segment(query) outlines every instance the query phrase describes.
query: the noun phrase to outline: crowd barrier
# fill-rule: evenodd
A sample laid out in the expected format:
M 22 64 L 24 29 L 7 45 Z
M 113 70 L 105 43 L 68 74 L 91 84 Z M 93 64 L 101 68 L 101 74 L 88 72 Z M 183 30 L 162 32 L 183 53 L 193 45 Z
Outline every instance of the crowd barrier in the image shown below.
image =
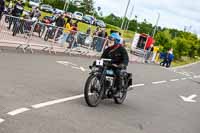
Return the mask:
M 104 49 L 107 43 L 107 39 L 96 36 L 86 34 L 82 32 L 76 31 L 71 31 L 71 30 L 60 27 L 58 27 L 52 24 L 46 24 L 42 22 L 37 20 L 33 20 L 25 18 L 21 18 L 7 15 L 4 15 L 1 20 L 0 23 L 0 43 L 18 44 L 17 45 L 17 49 L 21 48 L 25 53 L 27 49 L 32 51 L 30 52 L 34 52 L 33 47 L 37 47 L 38 48 L 42 51 L 47 51 L 56 53 L 58 51 L 62 51 L 66 53 L 70 53 L 77 52 L 81 54 L 86 54 L 90 52 L 101 53 Z

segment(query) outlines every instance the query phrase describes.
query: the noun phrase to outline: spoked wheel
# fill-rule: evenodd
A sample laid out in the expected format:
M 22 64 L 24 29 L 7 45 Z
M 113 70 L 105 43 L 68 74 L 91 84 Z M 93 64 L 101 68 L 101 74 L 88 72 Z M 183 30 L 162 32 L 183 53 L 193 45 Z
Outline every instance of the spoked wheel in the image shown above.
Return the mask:
M 48 34 L 49 31 L 47 31 L 44 38 L 45 41 L 48 41 L 49 36 L 49 32 Z
M 104 92 L 103 87 L 104 89 L 103 85 L 100 80 L 97 76 L 98 75 L 90 75 L 88 79 L 87 80 L 84 90 L 84 95 L 86 102 L 89 105 L 87 106 L 94 107 L 98 106 L 98 105 L 100 102 L 103 96 Z
M 45 26 L 41 26 L 41 31 L 40 29 L 39 37 L 42 37 L 45 31 Z
M 127 94 L 127 90 L 128 88 L 126 84 L 120 91 L 119 94 L 120 92 L 119 97 L 114 97 L 114 100 L 116 104 L 122 104 L 126 98 Z

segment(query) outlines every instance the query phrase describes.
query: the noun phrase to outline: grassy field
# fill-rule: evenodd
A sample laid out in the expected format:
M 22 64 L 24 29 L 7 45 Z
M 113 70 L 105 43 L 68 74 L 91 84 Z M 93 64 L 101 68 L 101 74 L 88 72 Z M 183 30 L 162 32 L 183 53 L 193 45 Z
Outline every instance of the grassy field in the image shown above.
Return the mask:
M 189 58 L 186 60 L 176 60 L 172 62 L 172 67 L 180 66 L 192 63 L 200 61 L 200 59 L 198 58 L 194 59 L 196 58 Z

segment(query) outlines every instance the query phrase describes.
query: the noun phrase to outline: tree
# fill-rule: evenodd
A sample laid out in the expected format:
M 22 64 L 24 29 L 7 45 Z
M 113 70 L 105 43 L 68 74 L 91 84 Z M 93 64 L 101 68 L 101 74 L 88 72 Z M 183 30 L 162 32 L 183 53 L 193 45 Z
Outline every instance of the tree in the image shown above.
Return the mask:
M 156 45 L 160 45 L 164 47 L 163 48 L 162 52 L 166 52 L 168 49 L 172 47 L 171 39 L 171 35 L 169 31 L 170 30 L 164 30 L 166 31 L 161 31 L 157 33 L 155 37 L 156 43 Z
M 103 20 L 107 23 L 115 26 L 120 27 L 121 23 L 122 23 L 122 19 L 121 18 L 114 15 L 115 14 L 111 14 L 108 16 L 104 17 L 104 19 Z
M 93 14 L 94 10 L 94 1 L 92 0 L 83 0 L 81 4 L 81 7 L 80 8 L 84 14 Z

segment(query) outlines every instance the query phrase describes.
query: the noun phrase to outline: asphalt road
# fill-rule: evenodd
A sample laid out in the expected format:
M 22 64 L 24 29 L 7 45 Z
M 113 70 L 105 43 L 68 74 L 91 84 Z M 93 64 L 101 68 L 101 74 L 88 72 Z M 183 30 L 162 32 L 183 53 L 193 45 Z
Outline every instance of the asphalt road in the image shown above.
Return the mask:
M 200 101 L 200 64 L 196 64 L 185 68 L 166 69 L 156 65 L 146 64 L 130 64 L 128 69 L 133 75 L 134 83 L 133 90 L 129 91 L 127 99 L 123 105 L 117 105 L 111 100 L 105 100 L 97 108 L 91 108 L 87 106 L 82 96 L 84 84 L 88 75 L 88 66 L 92 63 L 93 59 L 75 57 L 57 56 L 33 54 L 25 54 L 6 52 L 0 54 L 0 129 L 0 133 L 103 133 L 180 133 L 199 133 L 200 129 L 199 125 Z M 185 102 L 181 96 L 186 97 Z

